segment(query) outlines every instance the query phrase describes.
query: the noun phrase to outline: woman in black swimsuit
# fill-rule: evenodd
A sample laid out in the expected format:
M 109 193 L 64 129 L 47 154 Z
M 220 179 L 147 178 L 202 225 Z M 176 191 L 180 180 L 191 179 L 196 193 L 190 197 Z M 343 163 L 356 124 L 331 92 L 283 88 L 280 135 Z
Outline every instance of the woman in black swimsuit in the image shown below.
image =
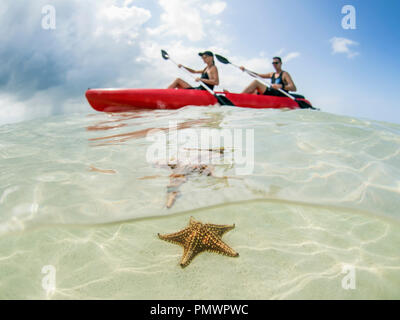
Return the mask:
M 207 65 L 207 67 L 203 70 L 197 71 L 179 64 L 179 68 L 183 67 L 190 72 L 193 73 L 201 74 L 201 77 L 196 78 L 197 82 L 201 81 L 206 85 L 213 91 L 214 86 L 219 85 L 219 81 L 218 70 L 216 66 L 215 66 L 213 53 L 209 51 L 204 52 L 199 54 Z M 176 89 L 174 88 L 183 89 L 193 89 L 206 90 L 201 86 L 193 87 L 185 81 L 179 78 L 177 78 L 167 89 Z

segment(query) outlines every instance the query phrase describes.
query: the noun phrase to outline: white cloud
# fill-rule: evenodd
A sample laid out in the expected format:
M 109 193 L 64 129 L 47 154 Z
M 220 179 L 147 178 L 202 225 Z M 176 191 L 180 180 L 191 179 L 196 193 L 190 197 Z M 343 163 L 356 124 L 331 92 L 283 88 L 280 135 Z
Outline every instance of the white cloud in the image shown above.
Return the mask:
M 134 2 L 134 0 L 125 0 L 124 2 L 124 6 L 127 7 L 131 6 Z
M 159 4 L 164 10 L 160 17 L 161 25 L 155 28 L 148 28 L 147 30 L 149 34 L 155 36 L 164 34 L 185 37 L 192 41 L 198 41 L 203 39 L 205 35 L 203 24 L 203 20 L 197 7 L 197 0 L 187 0 L 183 1 L 179 0 L 159 0 Z
M 354 51 L 351 47 L 357 46 L 360 44 L 359 43 L 349 39 L 338 37 L 334 37 L 330 40 L 332 47 L 332 52 L 333 54 L 340 53 L 347 54 L 347 58 L 352 58 L 360 54 L 359 53 L 359 52 Z
M 293 52 L 289 53 L 282 58 L 283 62 L 285 62 L 285 63 L 296 58 L 300 56 L 300 53 L 298 52 Z
M 113 5 L 103 5 L 98 11 L 96 15 L 97 21 L 96 20 L 97 26 L 95 33 L 98 36 L 106 34 L 111 35 L 117 42 L 123 38 L 130 39 L 132 40 L 138 36 L 139 27 L 141 26 L 151 18 L 151 14 L 149 10 L 133 6 L 129 7 L 128 6 L 131 2 L 127 1 L 124 6 L 120 7 Z
M 284 54 L 286 50 L 283 48 L 281 48 L 281 49 L 275 52 L 273 56 L 280 56 L 285 55 L 282 57 L 282 61 L 285 63 L 290 61 L 300 56 L 300 53 L 298 52 L 290 52 L 284 55 Z
M 215 20 L 215 16 L 223 12 L 227 6 L 226 2 L 218 1 L 207 2 L 207 0 L 184 0 L 157 0 L 163 11 L 160 16 L 160 25 L 156 27 L 147 29 L 148 34 L 152 36 L 163 36 L 168 35 L 173 36 L 177 36 L 181 38 L 185 38 L 193 42 L 218 37 L 218 32 L 214 29 L 223 25 L 220 19 Z M 212 30 L 212 32 L 207 32 L 207 30 Z
M 203 10 L 212 15 L 217 15 L 223 12 L 225 9 L 227 5 L 226 2 L 216 1 L 209 4 L 204 4 L 202 7 Z

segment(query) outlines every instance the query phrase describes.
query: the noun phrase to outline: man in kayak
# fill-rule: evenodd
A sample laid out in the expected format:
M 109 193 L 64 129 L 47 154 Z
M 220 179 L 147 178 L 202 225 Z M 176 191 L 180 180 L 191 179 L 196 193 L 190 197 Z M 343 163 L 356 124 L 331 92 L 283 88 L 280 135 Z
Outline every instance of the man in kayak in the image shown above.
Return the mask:
M 201 74 L 201 77 L 196 78 L 197 82 L 201 81 L 206 85 L 213 91 L 214 86 L 219 85 L 219 79 L 218 70 L 215 65 L 214 56 L 211 51 L 206 51 L 198 54 L 200 55 L 207 66 L 204 70 L 197 71 L 179 64 L 180 69 L 182 67 L 192 73 Z M 202 86 L 194 87 L 194 88 L 189 84 L 185 81 L 179 78 L 177 78 L 167 89 L 176 89 L 174 88 L 183 89 L 193 89 L 206 90 Z
M 271 89 L 266 86 L 255 79 L 248 87 L 246 87 L 242 93 L 258 93 L 266 95 L 271 95 L 284 96 L 276 89 L 281 89 L 287 92 L 292 91 L 296 93 L 297 89 L 289 73 L 282 70 L 282 61 L 280 57 L 274 57 L 272 62 L 275 72 L 272 72 L 264 74 L 256 74 L 259 76 L 266 79 L 271 79 Z M 246 69 L 242 66 L 240 68 L 243 72 Z

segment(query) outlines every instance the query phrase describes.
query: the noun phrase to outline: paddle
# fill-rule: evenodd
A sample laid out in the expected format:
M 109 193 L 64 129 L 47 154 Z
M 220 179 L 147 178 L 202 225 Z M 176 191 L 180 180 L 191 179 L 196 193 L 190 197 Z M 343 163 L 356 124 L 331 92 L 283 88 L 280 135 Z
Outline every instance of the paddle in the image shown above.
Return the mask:
M 222 95 L 218 95 L 205 84 L 201 81 L 200 80 L 200 85 L 216 98 L 220 105 L 235 106 L 229 99 Z M 164 50 L 161 50 L 162 57 L 166 60 L 169 60 L 178 66 L 178 65 L 175 61 L 170 58 L 168 53 Z M 187 71 L 190 76 L 194 79 L 196 79 L 196 77 L 189 72 L 189 71 L 185 69 L 183 70 Z
M 298 104 L 300 108 L 304 109 L 308 108 L 314 110 L 318 110 L 317 109 L 306 102 L 301 100 L 299 100 L 294 97 L 285 91 L 281 89 L 276 89 L 272 88 L 274 90 L 276 90 L 280 92 L 293 100 Z M 251 76 L 258 79 L 258 80 L 269 88 L 271 89 L 271 85 L 258 75 L 256 73 L 246 69 L 244 71 Z M 230 64 L 240 69 L 240 67 L 239 66 L 232 63 L 226 58 L 220 55 L 216 54 L 215 55 L 218 60 L 219 61 L 224 64 Z

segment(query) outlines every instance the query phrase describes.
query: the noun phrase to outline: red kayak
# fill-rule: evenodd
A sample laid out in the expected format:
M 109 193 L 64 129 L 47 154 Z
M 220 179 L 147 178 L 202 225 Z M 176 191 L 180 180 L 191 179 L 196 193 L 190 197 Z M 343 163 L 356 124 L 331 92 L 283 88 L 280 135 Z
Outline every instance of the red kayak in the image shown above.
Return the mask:
M 200 90 L 174 89 L 89 89 L 86 93 L 86 97 L 93 109 L 103 112 L 123 112 L 141 109 L 176 109 L 188 106 L 207 106 L 217 104 L 217 99 L 212 95 L 206 91 Z M 298 103 L 287 97 L 269 96 L 264 95 L 242 94 L 223 92 L 217 92 L 217 94 L 224 95 L 238 107 L 251 108 L 280 108 L 299 109 Z M 310 103 L 302 97 L 297 99 Z

